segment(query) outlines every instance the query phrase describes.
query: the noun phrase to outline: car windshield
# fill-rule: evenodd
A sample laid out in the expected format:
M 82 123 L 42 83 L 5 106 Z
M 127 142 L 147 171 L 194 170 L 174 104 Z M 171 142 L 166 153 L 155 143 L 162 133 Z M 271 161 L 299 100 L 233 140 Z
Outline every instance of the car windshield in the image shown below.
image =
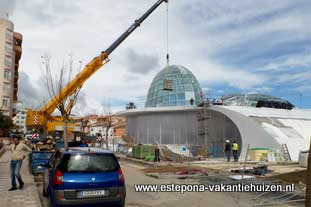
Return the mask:
M 118 163 L 115 157 L 111 154 L 65 154 L 62 159 L 58 167 L 58 169 L 62 170 L 64 172 L 98 172 L 98 171 L 102 172 L 117 171 L 119 167 Z

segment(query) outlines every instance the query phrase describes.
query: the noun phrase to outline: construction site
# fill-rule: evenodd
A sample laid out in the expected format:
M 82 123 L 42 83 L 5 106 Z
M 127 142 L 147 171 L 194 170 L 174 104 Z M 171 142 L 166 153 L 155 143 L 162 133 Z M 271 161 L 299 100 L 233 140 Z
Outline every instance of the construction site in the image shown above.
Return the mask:
M 172 16 L 179 10 L 186 15 L 196 7 L 196 14 L 205 15 L 199 3 L 192 8 L 189 4 L 160 0 L 155 0 L 150 8 L 150 2 L 138 9 L 142 14 L 120 36 L 109 31 L 115 39 L 109 43 L 110 35 L 100 40 L 108 45 L 107 49 L 101 51 L 96 55 L 88 51 L 88 62 L 79 61 L 75 70 L 73 55 L 69 55 L 69 62 L 65 63 L 64 57 L 59 72 L 52 63 L 50 55 L 40 54 L 40 69 L 42 75 L 38 75 L 37 87 L 32 84 L 27 74 L 18 70 L 23 61 L 22 46 L 34 40 L 14 31 L 14 24 L 9 18 L 9 12 L 0 17 L 0 64 L 4 79 L 0 79 L 3 88 L 0 92 L 1 101 L 0 178 L 1 206 L 31 207 L 92 206 L 148 207 L 155 206 L 246 206 L 311 206 L 311 154 L 309 154 L 311 134 L 311 113 L 309 95 L 299 94 L 300 100 L 291 94 L 272 92 L 298 76 L 287 77 L 275 82 L 280 85 L 266 87 L 259 79 L 272 74 L 276 66 L 271 63 L 267 69 L 255 69 L 261 72 L 253 76 L 247 71 L 242 72 L 237 68 L 232 76 L 233 67 L 214 71 L 216 75 L 204 76 L 209 71 L 200 69 L 208 66 L 213 67 L 212 61 L 188 60 L 188 55 L 172 41 L 184 43 L 176 38 L 183 35 L 176 32 L 181 20 L 193 24 L 200 22 L 194 15 L 192 20 Z M 148 52 L 153 50 L 164 56 L 165 62 L 153 57 Z M 49 3 L 50 12 L 60 7 L 67 11 L 65 5 Z M 138 28 L 146 26 L 150 34 L 140 36 Z M 189 45 L 194 46 L 196 37 L 190 31 Z M 132 50 L 136 46 L 146 49 L 140 54 Z M 72 29 L 69 37 L 85 46 L 75 36 Z M 77 6 L 82 13 L 86 8 L 81 1 Z M 121 3 L 111 3 L 115 9 L 123 8 Z M 218 92 L 210 96 L 213 83 Z M 151 38 L 160 30 L 163 34 L 158 38 Z M 22 22 L 22 18 L 17 14 L 13 21 Z M 106 79 L 102 79 L 102 69 L 107 67 L 105 72 Z M 113 96 L 106 104 L 105 94 Z M 161 40 L 165 45 L 152 48 L 154 44 L 160 44 Z M 311 72 L 307 70 L 302 77 L 309 77 Z M 109 15 L 120 17 L 116 13 L 109 11 Z M 299 89 L 305 89 L 307 85 L 297 85 Z M 138 6 L 132 2 L 127 9 Z M 93 18 L 90 11 L 85 17 Z M 290 65 L 297 61 L 289 61 L 285 63 Z M 31 47 L 25 51 L 37 51 Z M 126 73 L 121 69 L 129 67 Z M 246 84 L 253 84 L 247 89 Z M 213 24 L 205 23 L 212 28 Z M 160 17 L 166 21 L 159 21 Z M 17 189 L 16 178 L 19 185 Z

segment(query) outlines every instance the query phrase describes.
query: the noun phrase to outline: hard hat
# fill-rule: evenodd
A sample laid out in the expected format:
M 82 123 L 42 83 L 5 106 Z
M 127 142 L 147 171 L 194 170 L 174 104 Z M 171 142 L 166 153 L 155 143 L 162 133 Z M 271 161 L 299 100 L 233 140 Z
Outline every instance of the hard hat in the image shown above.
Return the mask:
M 231 141 L 227 140 L 225 141 L 228 143 Z

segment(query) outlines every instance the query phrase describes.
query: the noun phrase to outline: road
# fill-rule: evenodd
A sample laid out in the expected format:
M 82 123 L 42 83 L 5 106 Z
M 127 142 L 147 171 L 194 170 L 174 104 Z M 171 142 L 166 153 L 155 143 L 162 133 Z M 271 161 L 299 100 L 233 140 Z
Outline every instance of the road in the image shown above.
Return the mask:
M 234 207 L 248 207 L 253 205 L 251 200 L 254 196 L 253 194 L 243 193 L 228 193 L 194 192 L 187 192 L 183 194 L 176 192 L 135 192 L 134 187 L 135 184 L 165 184 L 178 183 L 197 184 L 195 180 L 181 180 L 169 178 L 165 179 L 158 179 L 147 176 L 142 172 L 142 166 L 131 163 L 124 161 L 120 161 L 121 167 L 125 176 L 126 186 L 127 191 L 126 204 L 127 207 L 187 207 L 191 206 L 194 207 L 204 207 L 208 206 L 223 207 L 233 206 Z M 42 197 L 42 202 L 44 207 L 49 206 L 47 199 Z M 42 190 L 42 186 L 38 185 L 40 191 Z

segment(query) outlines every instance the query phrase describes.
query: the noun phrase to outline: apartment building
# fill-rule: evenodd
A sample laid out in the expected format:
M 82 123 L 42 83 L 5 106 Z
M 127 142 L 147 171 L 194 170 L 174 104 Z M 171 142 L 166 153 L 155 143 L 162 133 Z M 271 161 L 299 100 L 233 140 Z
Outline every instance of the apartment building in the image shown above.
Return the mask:
M 26 125 L 26 116 L 27 110 L 24 106 L 22 102 L 16 102 L 15 104 L 14 102 L 13 113 L 16 115 L 13 118 L 13 123 L 14 123 L 16 127 L 16 131 L 26 134 L 27 130 Z
M 90 115 L 76 119 L 76 124 L 80 123 L 81 127 L 81 132 L 91 135 L 100 135 L 106 137 L 106 132 L 109 138 L 110 137 L 120 137 L 124 136 L 125 130 L 125 119 L 122 117 L 118 117 L 114 115 L 111 118 L 111 126 L 107 133 L 107 128 L 108 122 L 109 117 L 104 115 Z
M 15 115 L 13 112 L 13 106 L 16 101 L 17 103 L 18 81 L 18 73 L 19 63 L 22 53 L 22 34 L 14 32 L 14 24 L 4 16 L 0 16 L 0 109 L 2 113 L 11 117 Z

